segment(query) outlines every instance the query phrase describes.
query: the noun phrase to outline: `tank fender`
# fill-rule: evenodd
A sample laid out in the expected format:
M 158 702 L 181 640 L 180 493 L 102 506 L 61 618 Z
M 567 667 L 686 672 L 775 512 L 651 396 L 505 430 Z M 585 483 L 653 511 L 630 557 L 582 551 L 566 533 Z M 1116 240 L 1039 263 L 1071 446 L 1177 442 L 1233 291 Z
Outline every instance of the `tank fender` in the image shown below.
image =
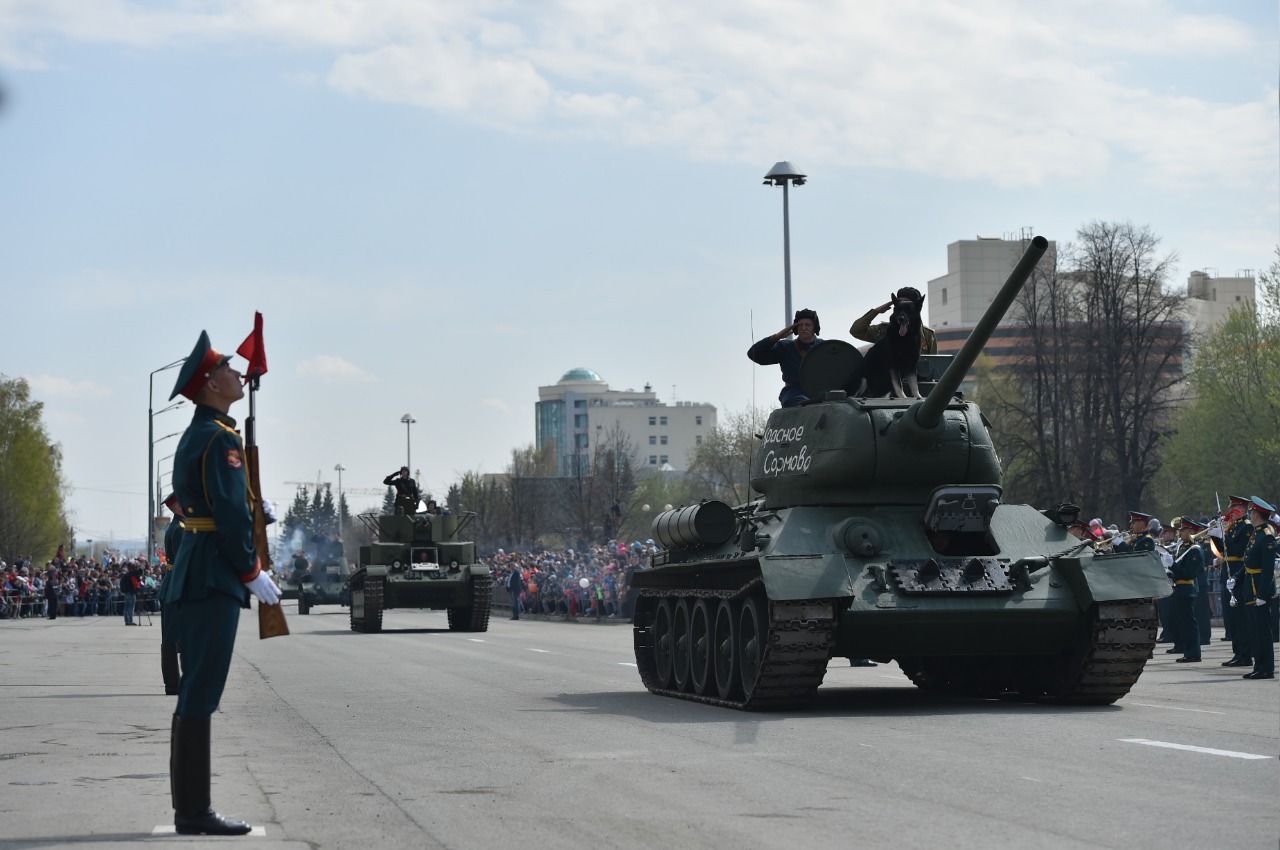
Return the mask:
M 1163 598 L 1171 595 L 1172 589 L 1159 556 L 1148 551 L 1098 557 L 1084 556 L 1076 558 L 1059 558 L 1054 560 L 1052 569 L 1062 576 L 1082 609 L 1087 609 L 1092 603 L 1145 598 Z
M 370 565 L 363 568 L 367 575 L 371 577 L 387 576 L 391 570 L 391 569 L 388 565 Z
M 492 575 L 491 569 L 485 565 L 479 563 L 462 566 L 463 577 L 468 579 L 474 576 L 487 575 Z
M 811 554 L 807 555 L 773 555 L 760 558 L 760 568 L 767 595 L 772 600 L 823 599 L 838 597 L 850 597 L 854 595 L 854 579 L 859 569 L 852 559 L 840 554 Z

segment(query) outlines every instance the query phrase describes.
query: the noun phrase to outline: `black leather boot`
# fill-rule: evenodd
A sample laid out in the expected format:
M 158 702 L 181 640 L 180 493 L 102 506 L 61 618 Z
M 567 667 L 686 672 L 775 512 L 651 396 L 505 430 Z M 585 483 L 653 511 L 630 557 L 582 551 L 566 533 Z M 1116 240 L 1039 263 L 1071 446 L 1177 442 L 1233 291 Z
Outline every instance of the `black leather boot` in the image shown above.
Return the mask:
M 250 832 L 251 827 L 245 822 L 224 819 L 211 808 L 210 801 L 211 768 L 210 763 L 210 718 L 184 719 L 175 714 L 171 742 L 171 789 L 176 833 L 183 835 L 243 835 Z
M 178 653 L 178 647 L 174 644 L 161 643 L 161 670 L 166 695 L 175 695 L 179 694 L 180 676 Z

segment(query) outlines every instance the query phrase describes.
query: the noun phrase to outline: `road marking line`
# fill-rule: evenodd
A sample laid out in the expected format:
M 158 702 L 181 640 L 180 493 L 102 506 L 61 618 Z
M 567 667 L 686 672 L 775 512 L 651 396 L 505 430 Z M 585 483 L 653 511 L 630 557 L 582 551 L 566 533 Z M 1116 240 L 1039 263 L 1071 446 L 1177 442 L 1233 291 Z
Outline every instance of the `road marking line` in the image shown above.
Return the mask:
M 893 675 L 879 674 L 879 677 L 893 680 L 900 681 L 905 677 L 900 675 Z
M 1024 776 L 1025 777 L 1020 777 L 1024 780 L 1035 782 L 1043 782 L 1043 780 L 1033 778 Z
M 537 653 L 550 654 L 552 651 L 542 649 L 532 648 L 525 648 L 529 651 Z
M 1185 708 L 1170 706 L 1152 704 L 1136 703 L 1131 704 L 1138 706 L 1161 708 L 1172 710 L 1179 710 L 1183 711 L 1221 715 L 1225 715 L 1226 712 Z
M 471 642 L 483 643 L 486 641 L 482 639 L 469 638 L 470 643 Z
M 176 835 L 176 829 L 174 825 L 169 824 L 157 825 L 152 831 L 151 835 Z M 265 826 L 252 826 L 248 836 L 253 837 L 266 837 Z
M 618 664 L 621 666 L 637 667 L 637 664 L 633 662 L 619 662 Z
M 1247 753 L 1173 743 L 1137 738 L 1131 739 L 1117 739 L 1122 742 L 1142 744 L 1151 746 L 1230 757 L 1253 760 L 1274 758 L 1273 756 Z

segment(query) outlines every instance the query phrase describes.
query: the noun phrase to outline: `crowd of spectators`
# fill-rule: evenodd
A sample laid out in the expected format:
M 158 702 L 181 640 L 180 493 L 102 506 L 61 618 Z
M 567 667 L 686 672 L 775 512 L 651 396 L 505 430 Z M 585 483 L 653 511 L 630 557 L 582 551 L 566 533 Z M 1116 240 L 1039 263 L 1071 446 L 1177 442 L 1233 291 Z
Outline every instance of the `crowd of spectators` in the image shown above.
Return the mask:
M 137 611 L 157 611 L 155 597 L 162 567 L 146 565 L 145 559 L 122 559 L 107 555 L 102 561 L 83 557 L 71 559 L 56 557 L 41 568 L 33 565 L 30 558 L 17 559 L 12 565 L 0 560 L 0 619 L 119 616 L 125 613 L 126 596 L 121 587 L 121 579 L 131 573 L 137 578 Z
M 648 566 L 651 555 L 658 551 L 652 540 L 628 542 L 612 540 L 608 544 L 577 551 L 573 549 L 506 552 L 500 548 L 494 555 L 480 559 L 493 570 L 496 602 L 508 600 L 522 612 L 574 619 L 581 617 L 631 619 L 635 600 L 629 596 L 631 575 L 637 570 Z M 524 580 L 524 588 L 513 600 L 508 590 L 511 573 L 518 569 Z

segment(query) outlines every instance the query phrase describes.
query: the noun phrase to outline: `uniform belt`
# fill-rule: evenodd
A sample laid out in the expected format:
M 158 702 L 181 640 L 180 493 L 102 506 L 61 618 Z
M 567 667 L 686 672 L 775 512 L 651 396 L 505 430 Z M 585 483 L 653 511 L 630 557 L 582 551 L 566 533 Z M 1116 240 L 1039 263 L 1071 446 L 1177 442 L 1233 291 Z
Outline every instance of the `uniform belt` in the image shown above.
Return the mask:
M 1227 556 L 1226 560 L 1230 562 L 1238 562 L 1244 560 L 1244 556 Z
M 1261 568 L 1257 569 L 1251 569 L 1246 567 L 1245 570 L 1246 573 L 1252 575 L 1257 575 L 1261 574 L 1262 570 Z
M 1192 585 L 1196 584 L 1196 580 L 1175 580 L 1175 584 L 1180 585 Z
M 195 533 L 216 531 L 217 527 L 212 517 L 190 517 L 182 519 L 182 526 L 184 530 L 191 533 Z

